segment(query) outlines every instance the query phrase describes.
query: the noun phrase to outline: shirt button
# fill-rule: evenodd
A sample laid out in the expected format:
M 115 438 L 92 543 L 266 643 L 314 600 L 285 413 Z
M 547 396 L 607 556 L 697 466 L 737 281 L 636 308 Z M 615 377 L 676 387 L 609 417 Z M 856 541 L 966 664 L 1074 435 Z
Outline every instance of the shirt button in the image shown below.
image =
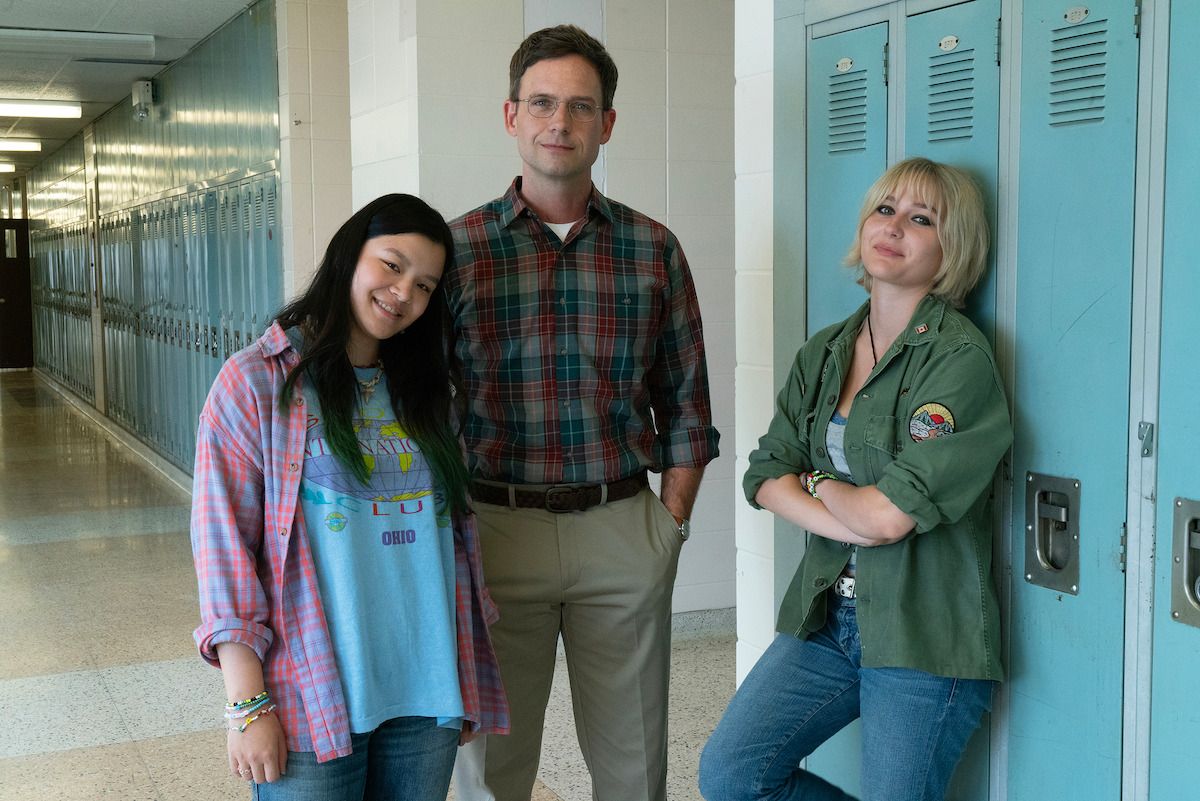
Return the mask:
M 818 457 L 823 458 L 827 455 L 824 448 L 819 445 L 816 449 L 816 453 Z
M 570 404 L 570 402 L 566 400 L 565 400 L 561 402 L 562 407 L 564 408 L 568 408 Z
M 843 549 L 848 550 L 849 550 L 853 547 L 851 543 L 847 543 L 843 542 L 842 545 Z
M 564 355 L 564 356 L 568 354 L 567 348 L 563 347 L 564 348 L 560 348 L 559 353 L 560 355 Z
M 297 463 L 293 462 L 289 464 L 289 469 L 291 472 L 295 472 L 299 470 L 299 466 Z
M 828 584 L 828 580 L 823 577 L 819 577 L 814 580 L 813 585 L 818 589 L 826 587 Z
M 834 395 L 829 395 L 827 398 L 827 405 L 832 405 L 834 404 L 836 400 L 836 396 Z
M 285 529 L 278 530 L 281 537 L 285 537 L 288 535 L 288 531 Z
M 303 406 L 304 404 L 304 399 L 301 397 L 297 397 L 295 401 L 295 405 L 298 406 Z

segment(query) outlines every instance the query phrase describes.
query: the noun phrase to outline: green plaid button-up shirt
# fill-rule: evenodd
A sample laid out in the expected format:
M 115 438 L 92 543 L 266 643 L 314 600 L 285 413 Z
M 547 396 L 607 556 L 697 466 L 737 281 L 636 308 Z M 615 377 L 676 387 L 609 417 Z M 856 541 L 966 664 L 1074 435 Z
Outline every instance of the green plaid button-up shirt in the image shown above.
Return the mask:
M 469 407 L 464 433 L 473 475 L 489 480 L 536 484 L 615 481 L 643 470 L 701 466 L 717 456 L 718 433 L 712 425 L 700 312 L 693 282 L 680 244 L 665 226 L 593 190 L 584 218 L 561 241 L 522 200 L 518 177 L 505 195 L 453 221 L 456 265 L 444 280 L 455 325 L 457 354 L 463 362 Z

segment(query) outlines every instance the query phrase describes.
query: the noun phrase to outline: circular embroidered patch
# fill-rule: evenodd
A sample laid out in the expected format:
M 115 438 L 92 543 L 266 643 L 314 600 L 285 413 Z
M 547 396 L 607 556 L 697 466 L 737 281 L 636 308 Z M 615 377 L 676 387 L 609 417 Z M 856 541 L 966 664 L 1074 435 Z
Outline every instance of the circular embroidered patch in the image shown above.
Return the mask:
M 947 407 L 939 403 L 926 403 L 918 408 L 911 418 L 909 426 L 910 436 L 915 442 L 919 442 L 953 433 L 955 423 L 953 415 Z

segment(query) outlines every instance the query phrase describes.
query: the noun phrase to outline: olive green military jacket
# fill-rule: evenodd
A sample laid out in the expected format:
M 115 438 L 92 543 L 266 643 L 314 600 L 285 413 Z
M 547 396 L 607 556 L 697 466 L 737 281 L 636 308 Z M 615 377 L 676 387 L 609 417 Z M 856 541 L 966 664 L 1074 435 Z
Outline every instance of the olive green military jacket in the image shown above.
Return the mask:
M 862 642 L 862 664 L 867 667 L 905 667 L 957 678 L 1002 679 L 998 608 L 992 573 L 993 527 L 989 497 L 997 465 L 1013 441 L 1006 399 L 989 343 L 965 316 L 929 295 L 919 305 L 905 330 L 881 358 L 855 399 L 847 419 L 844 444 L 847 463 L 859 486 L 874 485 L 917 524 L 901 542 L 858 550 L 856 572 L 857 618 Z M 799 351 L 787 382 L 778 397 L 775 417 L 753 453 L 742 485 L 752 506 L 759 487 L 768 479 L 815 469 L 837 473 L 825 449 L 826 434 L 868 306 L 864 305 L 849 318 L 814 335 Z M 802 639 L 822 628 L 826 613 L 826 593 L 850 558 L 851 546 L 810 534 L 804 558 L 782 602 L 777 629 Z

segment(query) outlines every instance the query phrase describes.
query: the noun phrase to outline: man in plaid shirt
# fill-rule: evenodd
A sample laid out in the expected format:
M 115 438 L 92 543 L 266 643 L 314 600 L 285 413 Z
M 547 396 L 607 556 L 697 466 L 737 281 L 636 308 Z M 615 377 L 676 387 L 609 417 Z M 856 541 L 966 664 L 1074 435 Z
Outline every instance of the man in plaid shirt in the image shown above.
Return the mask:
M 486 738 L 461 752 L 455 780 L 459 799 L 529 800 L 536 775 L 544 717 L 560 634 L 565 646 L 579 738 L 598 801 L 662 801 L 665 797 L 672 588 L 703 468 L 717 453 L 718 434 L 712 425 L 698 301 L 682 248 L 665 226 L 598 193 L 591 182 L 591 167 L 613 131 L 617 68 L 601 43 L 572 25 L 534 32 L 518 49 L 510 64 L 510 95 L 504 106 L 506 131 L 515 138 L 524 168 L 503 196 L 453 221 L 457 266 L 444 278 L 456 328 L 456 351 L 463 363 L 469 404 L 465 433 L 484 554 L 484 573 L 502 618 L 491 630 L 510 704 L 511 735 Z M 646 470 L 662 472 L 661 497 L 648 488 Z

